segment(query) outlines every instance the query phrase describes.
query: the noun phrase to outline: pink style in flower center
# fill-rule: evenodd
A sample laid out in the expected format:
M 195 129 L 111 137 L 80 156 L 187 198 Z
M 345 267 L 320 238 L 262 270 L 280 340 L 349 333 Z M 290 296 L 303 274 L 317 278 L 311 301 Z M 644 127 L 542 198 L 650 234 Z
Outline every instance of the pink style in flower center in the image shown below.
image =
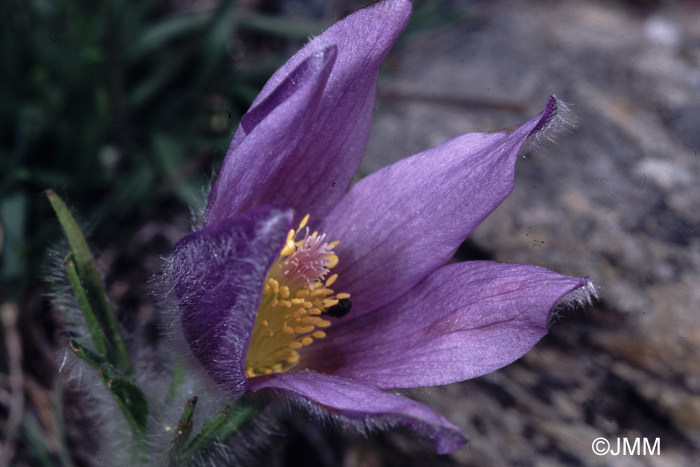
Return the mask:
M 246 357 L 246 376 L 252 377 L 287 371 L 295 366 L 300 360 L 298 349 L 312 344 L 314 340 L 326 337 L 326 333 L 321 329 L 331 326 L 331 321 L 324 319 L 325 315 L 335 316 L 346 313 L 350 308 L 349 293 L 336 293 L 329 288 L 339 277 L 336 273 L 325 279 L 331 269 L 338 264 L 338 257 L 332 252 L 338 241 L 325 243 L 325 234 L 311 233 L 306 225 L 310 215 L 306 215 L 297 229 L 291 229 L 279 257 L 267 274 L 261 300 Z

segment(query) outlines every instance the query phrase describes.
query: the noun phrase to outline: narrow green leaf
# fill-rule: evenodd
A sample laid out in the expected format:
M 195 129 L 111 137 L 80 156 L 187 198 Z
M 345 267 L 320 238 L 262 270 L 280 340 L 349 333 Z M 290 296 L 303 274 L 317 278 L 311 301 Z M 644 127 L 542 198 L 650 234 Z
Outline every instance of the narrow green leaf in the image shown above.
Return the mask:
M 73 353 L 84 361 L 89 365 L 94 368 L 99 368 L 107 363 L 103 356 L 97 354 L 91 350 L 82 345 L 74 339 L 69 340 L 69 346 Z
M 210 447 L 211 443 L 217 440 L 216 434 L 218 429 L 227 421 L 231 414 L 231 406 L 226 406 L 223 411 L 214 416 L 202 429 L 200 432 L 187 447 L 182 454 L 181 459 L 188 462 L 205 453 Z
M 108 365 L 103 365 L 100 369 L 100 377 L 119 405 L 134 433 L 137 438 L 142 437 L 145 432 L 148 415 L 148 404 L 145 396 L 139 387 L 129 380 L 119 375 L 115 375 L 113 369 Z
M 192 417 L 198 398 L 197 396 L 193 396 L 186 404 L 177 426 L 174 438 L 171 444 L 169 459 L 170 457 L 170 465 L 178 465 L 180 458 L 180 452 L 188 439 L 191 433 L 193 425 Z
M 131 364 L 124 340 L 120 332 L 116 319 L 107 299 L 104 287 L 92 255 L 85 239 L 78 225 L 67 206 L 53 190 L 47 190 L 46 194 L 59 220 L 72 251 L 78 274 L 85 288 L 85 294 L 90 303 L 94 313 L 107 340 L 110 354 L 110 360 L 125 373 L 131 373 Z
M 91 336 L 94 347 L 103 360 L 108 353 L 108 349 L 104 335 L 91 306 L 77 272 L 72 251 L 64 259 L 64 264 L 68 278 L 84 318 L 86 325 Z
M 235 434 L 240 428 L 254 417 L 259 412 L 259 408 L 255 405 L 244 399 L 239 399 L 233 407 L 231 416 L 216 430 L 216 438 L 223 441 Z
M 180 458 L 186 463 L 195 460 L 200 460 L 204 458 L 211 452 L 213 443 L 226 440 L 239 431 L 241 427 L 251 420 L 259 411 L 258 407 L 244 398 L 240 398 L 233 406 L 227 406 L 223 411 L 218 414 L 206 425 L 185 450 Z

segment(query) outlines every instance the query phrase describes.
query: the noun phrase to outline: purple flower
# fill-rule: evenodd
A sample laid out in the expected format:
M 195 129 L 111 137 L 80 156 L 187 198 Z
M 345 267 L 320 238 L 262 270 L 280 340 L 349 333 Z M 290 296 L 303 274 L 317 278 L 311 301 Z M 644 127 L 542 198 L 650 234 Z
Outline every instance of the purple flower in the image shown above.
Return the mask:
M 566 296 L 590 286 L 586 278 L 563 276 L 535 266 L 480 261 L 446 264 L 461 243 L 512 190 L 517 152 L 527 138 L 544 129 L 556 115 L 557 101 L 551 97 L 542 113 L 513 130 L 463 135 L 376 172 L 348 188 L 366 145 L 373 110 L 379 65 L 410 17 L 411 7 L 407 0 L 378 2 L 335 24 L 301 50 L 273 75 L 240 123 L 210 197 L 204 227 L 177 243 L 172 262 L 172 275 L 184 335 L 191 350 L 214 381 L 237 396 L 249 391 L 278 391 L 338 415 L 366 422 L 405 424 L 433 438 L 438 454 L 460 448 L 466 440 L 454 425 L 424 405 L 383 390 L 446 384 L 489 373 L 520 358 L 545 334 L 552 309 Z

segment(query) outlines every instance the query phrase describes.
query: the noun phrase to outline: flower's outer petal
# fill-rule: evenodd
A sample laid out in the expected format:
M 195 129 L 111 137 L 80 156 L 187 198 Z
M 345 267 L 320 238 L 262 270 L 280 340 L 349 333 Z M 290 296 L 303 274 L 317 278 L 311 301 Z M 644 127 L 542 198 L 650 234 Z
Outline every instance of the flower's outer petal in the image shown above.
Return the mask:
M 347 189 L 363 154 L 369 133 L 375 98 L 379 66 L 410 18 L 411 4 L 406 0 L 393 0 L 373 4 L 339 21 L 313 40 L 295 55 L 272 76 L 259 95 L 234 136 L 218 179 L 213 188 L 209 201 L 209 223 L 216 221 L 259 204 L 277 204 L 292 207 L 298 215 L 311 214 L 310 223 L 318 223 L 343 195 Z M 259 125 L 271 125 L 266 121 L 278 110 L 274 107 L 277 100 L 271 98 L 283 84 L 289 81 L 290 75 L 308 56 L 332 44 L 337 47 L 337 57 L 324 90 L 316 102 L 310 102 L 308 112 L 314 111 L 308 125 L 288 140 L 287 151 L 272 153 L 264 138 L 250 145 L 248 140 L 254 137 Z M 277 157 L 282 160 L 255 166 L 261 172 L 248 175 L 251 170 L 247 162 L 249 157 L 267 158 Z M 257 153 L 245 154 L 241 152 L 244 145 L 259 149 Z M 230 194 L 234 184 L 236 196 Z
M 366 424 L 398 424 L 405 425 L 432 438 L 438 454 L 443 454 L 456 450 L 467 442 L 457 427 L 425 405 L 403 397 L 383 392 L 376 388 L 356 381 L 331 375 L 321 374 L 308 371 L 280 373 L 264 377 L 251 378 L 250 383 L 251 390 L 256 391 L 263 389 L 284 390 L 309 401 L 332 413 L 353 419 L 358 419 Z
M 500 263 L 489 261 L 474 261 L 447 265 L 439 269 L 399 299 L 385 307 L 345 323 L 339 322 L 326 330 L 328 336 L 306 349 L 302 356 L 304 365 L 314 370 L 363 381 L 383 389 L 439 385 L 465 380 L 491 372 L 513 362 L 532 348 L 547 332 L 548 319 L 554 307 L 563 297 L 592 291 L 592 286 L 586 278 L 561 275 L 536 266 Z
M 245 353 L 248 346 L 266 275 L 269 269 L 280 253 L 291 225 L 291 212 L 286 209 L 264 206 L 191 234 L 178 242 L 175 247 L 171 267 L 174 291 L 179 305 L 183 334 L 193 353 L 209 374 L 216 382 L 236 394 L 241 394 L 245 389 Z
M 514 184 L 514 168 L 519 149 L 526 139 L 546 126 L 556 114 L 557 102 L 551 97 L 543 113 L 513 129 L 489 133 L 471 133 L 455 138 L 436 147 L 386 167 L 358 182 L 324 220 L 318 230 L 341 242 L 335 250 L 341 261 L 334 271 L 340 274 L 335 288 L 353 295 L 353 315 L 357 316 L 388 303 L 401 295 L 433 271 L 447 262 L 465 239 L 511 192 Z
M 241 128 L 246 128 L 249 134 L 234 150 L 229 152 L 210 196 L 206 220 L 207 225 L 215 224 L 260 205 L 269 204 L 273 197 L 265 195 L 275 192 L 276 188 L 270 178 L 272 174 L 283 176 L 298 143 L 308 131 L 313 122 L 320 99 L 337 56 L 336 46 L 330 46 L 309 56 L 286 75 L 286 79 L 254 106 L 241 120 Z M 291 206 L 283 198 L 279 197 L 277 205 Z

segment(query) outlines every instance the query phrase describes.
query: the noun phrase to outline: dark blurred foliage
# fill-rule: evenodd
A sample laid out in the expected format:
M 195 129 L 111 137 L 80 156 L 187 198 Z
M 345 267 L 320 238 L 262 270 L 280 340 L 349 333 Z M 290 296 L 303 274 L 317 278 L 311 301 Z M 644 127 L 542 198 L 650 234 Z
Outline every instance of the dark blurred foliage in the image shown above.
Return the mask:
M 197 203 L 213 157 L 224 152 L 231 131 L 266 79 L 284 57 L 273 46 L 276 38 L 302 39 L 321 30 L 321 24 L 289 24 L 227 2 L 203 11 L 179 11 L 161 2 L 16 1 L 2 6 L 2 78 L 0 117 L 0 210 L 5 239 L 1 273 L 8 296 L 17 299 L 28 283 L 35 280 L 47 238 L 57 238 L 57 228 L 42 192 L 51 186 L 83 213 L 89 213 L 95 239 L 107 235 L 127 240 L 144 219 Z M 246 34 L 256 36 L 256 41 L 246 40 Z M 260 39 L 260 30 L 270 39 Z
M 0 306 L 4 307 L 0 343 L 0 464 L 14 453 L 18 465 L 90 465 L 91 444 L 90 425 L 75 422 L 83 417 L 78 394 L 64 393 L 54 377 L 58 343 L 53 338 L 62 322 L 51 311 L 42 280 L 47 271 L 47 249 L 61 241 L 60 229 L 43 192 L 50 187 L 62 196 L 82 220 L 93 244 L 101 248 L 109 247 L 101 262 L 111 266 L 107 282 L 120 278 L 110 295 L 118 306 L 136 310 L 150 300 L 145 283 L 153 272 L 147 262 L 169 241 L 133 240 L 137 232 L 162 229 L 189 209 L 203 206 L 206 187 L 216 165 L 222 160 L 236 124 L 271 73 L 308 39 L 342 16 L 368 3 L 354 0 L 163 1 L 9 0 L 0 5 Z M 445 0 L 414 1 L 414 18 L 406 32 L 429 29 L 462 20 Z M 13 393 L 25 393 L 19 406 L 21 423 L 8 419 Z M 20 363 L 24 376 L 13 374 L 12 363 Z M 134 325 L 135 316 L 121 317 L 122 323 Z M 157 337 L 156 326 L 147 331 Z

